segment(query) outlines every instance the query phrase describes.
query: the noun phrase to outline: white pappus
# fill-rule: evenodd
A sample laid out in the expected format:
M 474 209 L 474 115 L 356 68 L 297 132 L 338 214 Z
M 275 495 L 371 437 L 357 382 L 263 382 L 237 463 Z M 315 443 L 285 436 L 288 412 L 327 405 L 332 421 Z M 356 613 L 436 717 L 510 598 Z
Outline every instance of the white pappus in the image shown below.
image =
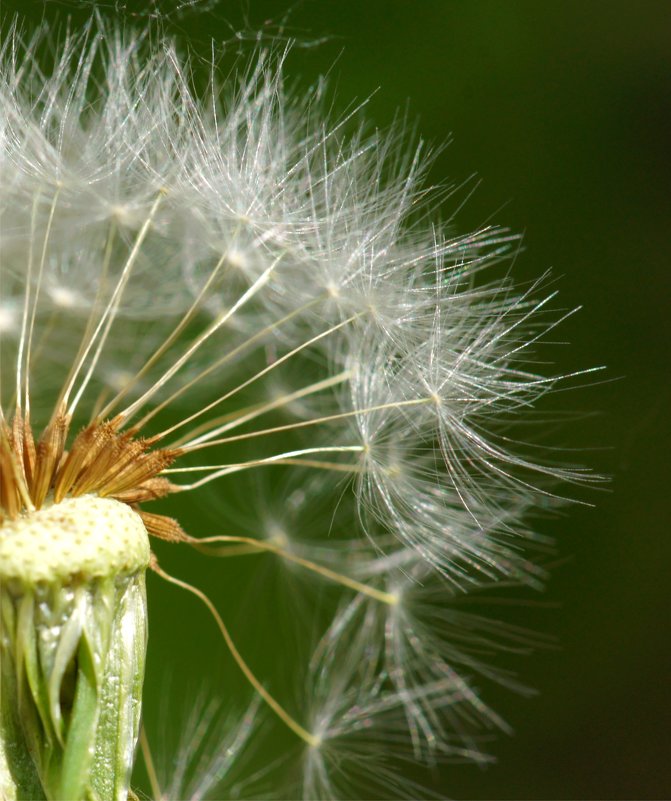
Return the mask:
M 236 755 L 274 713 L 293 731 L 305 751 L 286 787 L 305 798 L 426 796 L 415 767 L 448 758 L 482 761 L 477 732 L 506 726 L 481 696 L 482 679 L 516 683 L 477 652 L 521 647 L 518 630 L 453 608 L 455 598 L 499 582 L 542 583 L 544 572 L 532 556 L 542 539 L 527 522 L 537 500 L 554 504 L 553 484 L 594 479 L 581 468 L 532 457 L 518 428 L 530 419 L 536 402 L 566 376 L 540 375 L 530 354 L 565 315 L 549 311 L 555 293 L 544 294 L 544 280 L 519 290 L 495 268 L 511 256 L 518 238 L 497 227 L 455 237 L 429 222 L 438 198 L 422 185 L 429 158 L 420 145 L 408 154 L 403 134 L 368 133 L 357 111 L 333 123 L 323 112 L 319 89 L 299 99 L 282 86 L 287 52 L 255 51 L 253 65 L 196 93 L 189 63 L 172 43 L 95 22 L 59 42 L 47 70 L 40 62 L 44 31 L 26 41 L 16 25 L 4 33 L 0 55 L 0 528 L 47 505 L 95 495 L 129 505 L 153 537 L 222 554 L 262 552 L 330 587 L 331 622 L 318 636 L 312 661 L 294 668 L 304 679 L 304 709 L 278 696 L 237 649 L 224 620 L 200 591 L 163 572 L 153 556 L 149 568 L 200 596 L 216 616 L 230 652 L 263 702 L 226 741 Z M 239 495 L 250 474 L 277 470 L 286 474 L 295 494 L 265 478 L 263 508 L 279 509 L 263 537 L 259 508 L 214 536 L 183 530 L 178 521 L 152 511 L 152 501 L 184 492 L 186 502 L 212 481 L 223 498 Z M 186 792 L 196 799 L 229 769 L 214 757 L 201 782 L 191 777 Z M 154 775 L 154 793 L 180 794 L 175 776 L 164 789 Z

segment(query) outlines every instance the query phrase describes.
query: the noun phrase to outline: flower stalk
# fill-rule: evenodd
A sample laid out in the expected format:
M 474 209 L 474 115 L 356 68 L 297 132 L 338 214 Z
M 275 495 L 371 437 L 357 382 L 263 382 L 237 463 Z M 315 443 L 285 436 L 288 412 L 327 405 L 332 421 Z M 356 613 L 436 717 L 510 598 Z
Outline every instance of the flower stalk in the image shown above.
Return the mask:
M 139 727 L 147 635 L 145 573 L 149 557 L 148 536 L 138 515 L 120 502 L 87 496 L 52 505 L 0 527 L 0 795 L 7 801 L 24 799 L 126 801 Z

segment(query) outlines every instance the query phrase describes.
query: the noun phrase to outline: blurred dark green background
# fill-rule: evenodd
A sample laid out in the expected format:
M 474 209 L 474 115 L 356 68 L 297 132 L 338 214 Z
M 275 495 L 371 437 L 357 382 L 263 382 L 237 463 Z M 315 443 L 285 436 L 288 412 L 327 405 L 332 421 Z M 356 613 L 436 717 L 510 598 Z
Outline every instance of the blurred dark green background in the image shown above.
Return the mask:
M 470 766 L 449 766 L 435 783 L 455 798 L 580 799 L 671 798 L 671 651 L 669 411 L 671 396 L 669 317 L 671 205 L 671 2 L 525 0 L 512 3 L 457 0 L 318 0 L 288 6 L 280 0 L 225 0 L 195 14 L 164 1 L 165 25 L 207 54 L 210 35 L 234 48 L 238 39 L 298 37 L 299 45 L 288 58 L 291 79 L 307 85 L 328 70 L 338 112 L 372 95 L 365 114 L 375 126 L 388 127 L 401 107 L 430 143 L 452 142 L 436 159 L 430 179 L 464 186 L 443 207 L 462 232 L 492 221 L 524 233 L 524 248 L 513 273 L 524 281 L 551 268 L 566 307 L 585 307 L 561 327 L 560 338 L 571 346 L 554 349 L 561 371 L 607 364 L 604 382 L 561 396 L 561 406 L 586 413 L 555 435 L 561 445 L 585 449 L 581 460 L 613 478 L 608 491 L 580 493 L 594 508 L 575 505 L 562 518 L 541 523 L 558 541 L 557 566 L 546 594 L 516 612 L 516 619 L 555 635 L 560 645 L 515 664 L 523 678 L 539 695 L 529 700 L 498 690 L 488 697 L 516 731 L 488 746 L 499 762 L 484 771 Z M 234 681 L 222 648 L 212 648 L 214 628 L 201 608 L 150 577 L 151 637 L 148 686 L 150 708 L 159 705 L 164 672 L 173 674 L 173 688 Z M 243 633 L 274 602 L 272 576 L 245 587 L 244 572 L 223 587 L 221 565 L 162 550 L 162 563 L 204 586 Z M 73 3 L 3 2 L 2 11 L 21 10 L 51 19 L 77 9 Z M 103 11 L 143 25 L 151 3 L 98 3 Z M 277 661 L 278 643 L 255 642 L 252 632 L 245 641 L 253 662 Z M 212 533 L 218 522 L 212 512 L 208 518 L 180 518 L 192 533 Z

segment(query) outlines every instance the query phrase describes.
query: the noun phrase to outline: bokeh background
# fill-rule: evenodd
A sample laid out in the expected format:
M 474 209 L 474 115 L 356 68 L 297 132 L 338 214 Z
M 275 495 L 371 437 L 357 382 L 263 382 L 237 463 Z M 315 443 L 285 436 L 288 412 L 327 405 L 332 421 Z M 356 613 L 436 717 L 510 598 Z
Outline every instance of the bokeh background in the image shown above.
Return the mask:
M 514 665 L 536 696 L 527 699 L 493 688 L 487 697 L 515 731 L 486 745 L 498 760 L 488 769 L 451 765 L 434 777 L 434 787 L 451 797 L 469 799 L 654 799 L 671 797 L 671 526 L 669 318 L 671 250 L 671 3 L 625 0 L 491 0 L 311 0 L 291 5 L 282 0 L 226 0 L 200 3 L 62 2 L 0 0 L 2 14 L 18 10 L 35 20 L 84 19 L 94 4 L 102 13 L 141 27 L 160 12 L 163 26 L 207 57 L 211 37 L 231 54 L 258 38 L 280 45 L 295 37 L 286 72 L 300 89 L 327 72 L 336 115 L 365 100 L 372 127 L 389 128 L 401 111 L 434 146 L 450 142 L 435 158 L 429 180 L 458 187 L 441 210 L 462 233 L 494 221 L 524 234 L 524 248 L 515 261 L 514 274 L 524 281 L 551 269 L 566 308 L 584 307 L 560 328 L 566 346 L 553 351 L 563 372 L 604 364 L 608 370 L 581 383 L 591 385 L 562 395 L 557 405 L 580 413 L 553 438 L 563 446 L 582 449 L 581 461 L 613 477 L 607 490 L 578 493 L 585 505 L 570 506 L 562 517 L 540 524 L 558 540 L 553 576 L 544 594 L 519 593 L 509 615 L 517 622 L 552 635 L 556 642 Z M 180 732 L 180 697 L 187 710 L 193 693 L 234 697 L 242 687 L 202 607 L 150 577 L 151 633 L 147 687 L 147 720 L 160 720 L 167 741 Z M 229 620 L 256 670 L 282 670 L 283 654 L 299 645 L 292 630 L 266 626 L 286 589 L 271 571 L 231 570 L 206 558 L 161 550 L 162 564 L 206 589 Z M 198 513 L 176 512 L 192 533 L 212 533 L 225 525 L 231 502 L 213 494 Z M 280 751 L 271 738 L 256 749 L 261 764 Z

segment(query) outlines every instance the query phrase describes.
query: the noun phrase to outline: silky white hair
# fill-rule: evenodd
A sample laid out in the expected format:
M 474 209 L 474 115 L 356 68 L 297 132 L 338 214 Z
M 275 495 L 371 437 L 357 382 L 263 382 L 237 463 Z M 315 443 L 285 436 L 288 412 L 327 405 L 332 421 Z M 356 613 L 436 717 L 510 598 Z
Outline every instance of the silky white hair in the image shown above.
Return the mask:
M 287 52 L 257 50 L 249 66 L 196 94 L 189 64 L 172 43 L 96 23 L 60 42 L 48 72 L 39 64 L 44 31 L 25 42 L 15 29 L 4 36 L 0 52 L 0 397 L 3 425 L 16 407 L 44 427 L 58 401 L 79 424 L 114 416 L 185 455 L 162 473 L 186 493 L 215 480 L 223 503 L 234 506 L 249 474 L 281 469 L 287 480 L 262 483 L 266 494 L 231 520 L 235 534 L 246 534 L 293 569 L 332 583 L 331 618 L 308 665 L 294 666 L 303 690 L 300 730 L 310 732 L 299 771 L 290 776 L 292 790 L 306 799 L 353 797 L 357 792 L 414 797 L 431 793 L 403 775 L 408 766 L 450 759 L 482 761 L 479 732 L 506 726 L 482 698 L 486 680 L 518 684 L 477 655 L 517 640 L 518 631 L 454 609 L 454 600 L 478 588 L 512 582 L 541 585 L 545 570 L 532 557 L 543 540 L 528 520 L 536 505 L 556 506 L 556 482 L 580 483 L 594 478 L 579 466 L 560 464 L 556 453 L 533 446 L 537 401 L 570 376 L 540 373 L 534 350 L 567 314 L 552 310 L 556 293 L 545 290 L 547 276 L 518 290 L 496 267 L 513 256 L 519 238 L 495 226 L 460 237 L 432 222 L 438 197 L 422 183 L 430 156 L 421 142 L 408 151 L 405 131 L 369 132 L 359 108 L 335 122 L 323 110 L 321 85 L 301 97 L 284 89 Z M 226 772 L 217 757 L 189 786 L 198 799 Z M 243 737 L 230 742 L 248 741 L 253 724 L 245 720 Z

